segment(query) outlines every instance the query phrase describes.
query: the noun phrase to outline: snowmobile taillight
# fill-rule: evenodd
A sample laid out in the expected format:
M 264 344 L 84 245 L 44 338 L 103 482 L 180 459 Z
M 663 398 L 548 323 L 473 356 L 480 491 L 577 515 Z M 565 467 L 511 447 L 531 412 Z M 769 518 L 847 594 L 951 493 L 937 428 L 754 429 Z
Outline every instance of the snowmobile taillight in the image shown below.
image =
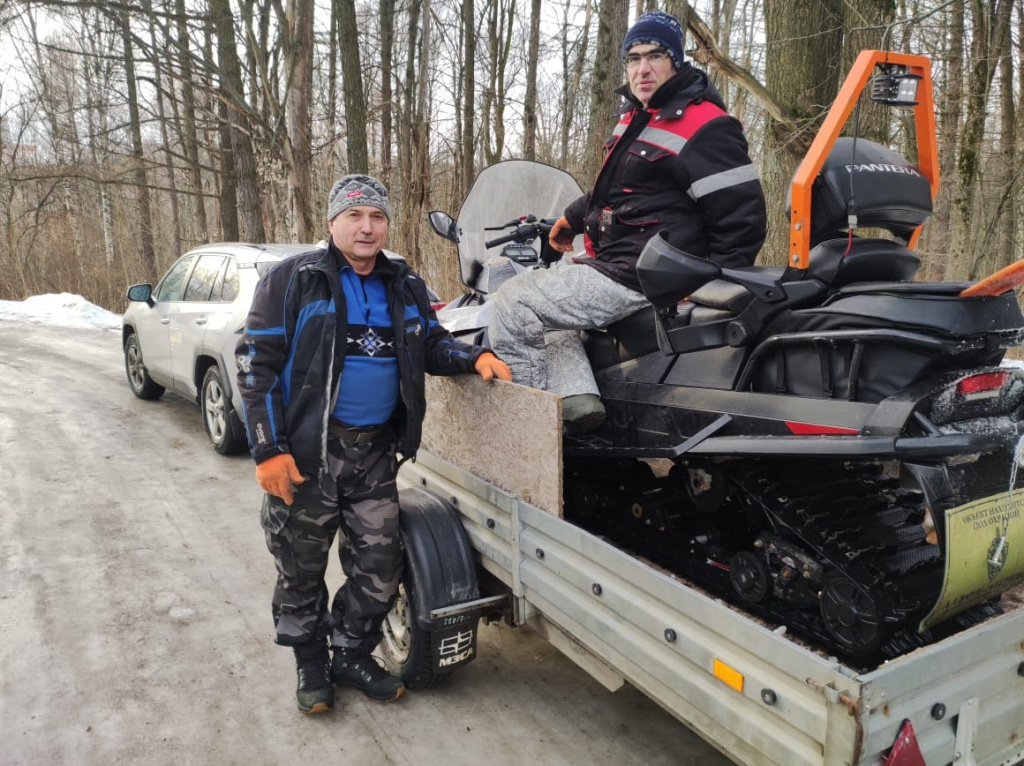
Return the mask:
M 905 719 L 902 724 L 888 755 L 884 759 L 883 766 L 927 766 L 919 745 L 916 738 L 916 734 L 909 719 Z
M 956 393 L 965 399 L 972 400 L 997 396 L 1011 375 L 1008 370 L 981 373 L 967 377 L 959 381 L 956 386 Z
M 785 424 L 794 435 L 856 435 L 859 433 L 858 429 L 789 421 L 785 421 Z
M 447 305 L 447 302 L 430 302 L 430 307 L 435 313 L 443 308 Z

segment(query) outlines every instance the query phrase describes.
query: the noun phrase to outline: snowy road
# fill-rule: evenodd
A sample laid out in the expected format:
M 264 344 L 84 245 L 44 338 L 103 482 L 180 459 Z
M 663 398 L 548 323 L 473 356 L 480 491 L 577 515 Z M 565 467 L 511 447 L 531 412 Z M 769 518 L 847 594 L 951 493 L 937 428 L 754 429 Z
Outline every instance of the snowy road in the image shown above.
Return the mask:
M 574 764 L 728 764 L 728 760 L 631 687 L 612 695 L 535 634 L 501 625 L 482 628 L 479 658 L 437 689 L 413 693 L 393 706 L 374 703 L 351 692 L 341 693 L 333 713 L 307 719 L 294 708 L 294 667 L 290 652 L 273 644 L 269 605 L 274 570 L 256 517 L 260 494 L 249 457 L 224 458 L 208 448 L 197 407 L 170 395 L 154 403 L 134 399 L 125 380 L 117 330 L 65 328 L 0 319 L 0 764 L 216 763 L 221 764 Z

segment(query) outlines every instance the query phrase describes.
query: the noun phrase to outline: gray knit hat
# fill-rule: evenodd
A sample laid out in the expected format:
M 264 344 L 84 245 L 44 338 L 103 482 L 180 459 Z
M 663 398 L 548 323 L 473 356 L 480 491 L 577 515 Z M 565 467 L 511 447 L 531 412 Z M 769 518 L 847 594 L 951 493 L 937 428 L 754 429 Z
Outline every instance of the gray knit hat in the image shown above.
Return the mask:
M 370 206 L 378 208 L 383 211 L 390 223 L 391 215 L 387 188 L 378 180 L 370 176 L 358 174 L 350 174 L 336 181 L 329 193 L 327 204 L 327 220 L 331 221 L 344 210 L 356 206 Z

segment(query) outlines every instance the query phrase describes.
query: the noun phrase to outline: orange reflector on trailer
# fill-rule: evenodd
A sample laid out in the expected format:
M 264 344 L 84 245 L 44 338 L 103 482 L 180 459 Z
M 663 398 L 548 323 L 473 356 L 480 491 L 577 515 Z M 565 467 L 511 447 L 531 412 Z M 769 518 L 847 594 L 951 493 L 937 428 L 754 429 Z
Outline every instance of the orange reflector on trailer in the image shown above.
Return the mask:
M 742 692 L 744 687 L 744 675 L 716 658 L 713 664 L 713 672 L 714 676 L 724 683 L 738 692 Z

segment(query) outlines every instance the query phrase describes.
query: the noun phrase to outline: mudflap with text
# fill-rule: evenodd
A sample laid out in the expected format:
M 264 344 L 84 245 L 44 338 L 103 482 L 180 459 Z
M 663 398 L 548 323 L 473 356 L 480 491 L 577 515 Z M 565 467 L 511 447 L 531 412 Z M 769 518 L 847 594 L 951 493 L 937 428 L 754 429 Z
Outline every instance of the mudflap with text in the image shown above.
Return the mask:
M 436 622 L 440 623 L 432 633 L 433 660 L 436 670 L 445 672 L 468 663 L 476 657 L 479 614 L 473 614 L 444 618 Z

